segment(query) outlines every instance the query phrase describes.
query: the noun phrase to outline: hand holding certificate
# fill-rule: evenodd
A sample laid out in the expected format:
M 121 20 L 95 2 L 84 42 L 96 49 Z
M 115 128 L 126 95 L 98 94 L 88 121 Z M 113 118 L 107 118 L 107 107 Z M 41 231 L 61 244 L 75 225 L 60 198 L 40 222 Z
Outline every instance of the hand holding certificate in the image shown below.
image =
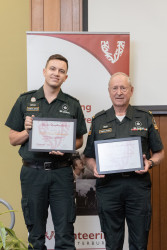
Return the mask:
M 96 158 L 97 170 L 99 174 L 115 173 L 120 172 L 126 172 L 140 170 L 144 169 L 143 164 L 143 160 L 141 144 L 141 138 L 139 137 L 131 137 L 127 138 L 115 139 L 109 140 L 95 141 L 95 150 Z
M 31 151 L 46 152 L 55 151 L 59 151 L 64 153 L 66 152 L 70 153 L 75 152 L 76 130 L 76 119 L 70 119 L 44 118 L 34 117 L 33 120 L 33 125 L 29 135 L 29 150 Z

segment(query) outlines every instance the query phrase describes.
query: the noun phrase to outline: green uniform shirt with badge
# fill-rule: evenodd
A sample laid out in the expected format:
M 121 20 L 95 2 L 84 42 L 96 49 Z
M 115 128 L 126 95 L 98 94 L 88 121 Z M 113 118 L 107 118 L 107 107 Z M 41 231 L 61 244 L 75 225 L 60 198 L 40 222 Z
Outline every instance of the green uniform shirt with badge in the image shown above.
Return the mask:
M 60 91 L 56 99 L 49 104 L 45 98 L 43 88 L 42 86 L 39 90 L 32 91 L 22 94 L 17 100 L 11 111 L 7 120 L 5 124 L 13 130 L 20 132 L 24 130 L 25 117 L 34 115 L 36 117 L 60 118 L 78 119 L 77 120 L 76 137 L 81 136 L 87 132 L 84 116 L 80 105 L 78 100 L 69 95 L 64 93 L 60 89 Z M 28 140 L 20 147 L 19 152 L 20 156 L 25 160 L 30 161 L 55 161 L 53 160 L 64 161 L 70 158 L 70 154 L 65 153 L 63 157 L 61 156 L 49 155 L 49 152 L 36 152 L 28 151 Z
M 159 135 L 157 126 L 153 117 L 151 113 L 129 105 L 127 111 L 126 115 L 122 121 L 120 122 L 115 115 L 114 107 L 112 107 L 106 111 L 102 111 L 95 115 L 92 120 L 92 125 L 89 132 L 87 144 L 84 153 L 87 157 L 91 158 L 95 158 L 94 141 L 101 140 L 113 139 L 118 138 L 124 138 L 134 136 L 140 136 L 141 138 L 143 155 L 145 153 L 148 160 L 150 157 L 150 149 L 153 153 L 162 150 L 163 146 Z

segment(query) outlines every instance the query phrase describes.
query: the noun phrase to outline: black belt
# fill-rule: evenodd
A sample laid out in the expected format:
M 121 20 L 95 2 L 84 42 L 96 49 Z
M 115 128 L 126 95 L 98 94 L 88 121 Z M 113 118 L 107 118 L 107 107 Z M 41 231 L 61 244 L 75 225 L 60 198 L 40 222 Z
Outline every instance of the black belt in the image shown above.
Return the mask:
M 125 178 L 128 177 L 135 176 L 138 174 L 132 171 L 130 172 L 124 172 L 118 173 L 114 173 L 110 176 L 115 177 L 116 177 L 116 176 Z
M 120 177 L 124 177 L 124 178 L 136 175 L 136 173 L 134 172 L 121 172 L 123 173 L 118 173 L 122 176 Z
M 37 169 L 49 170 L 53 170 L 65 167 L 68 167 L 69 166 L 68 162 L 45 162 L 31 161 L 31 162 L 23 160 L 23 166 L 24 166 Z
M 111 174 L 111 177 L 121 177 L 125 178 L 129 177 L 134 176 L 142 177 L 146 175 L 148 173 L 139 174 L 134 171 L 129 171 L 131 172 L 127 172 L 115 173 Z

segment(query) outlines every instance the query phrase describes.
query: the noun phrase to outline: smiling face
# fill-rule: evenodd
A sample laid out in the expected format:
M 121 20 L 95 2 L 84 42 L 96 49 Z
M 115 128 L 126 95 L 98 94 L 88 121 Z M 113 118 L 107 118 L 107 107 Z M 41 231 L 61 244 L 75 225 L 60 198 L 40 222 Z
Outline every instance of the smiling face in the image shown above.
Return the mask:
M 60 89 L 60 88 L 62 84 L 67 78 L 68 77 L 67 72 L 67 66 L 66 62 L 61 60 L 55 59 L 51 60 L 50 60 L 46 66 L 43 71 L 43 74 L 45 78 L 45 83 L 43 84 L 47 87 L 49 87 L 55 89 Z
M 128 76 L 127 76 L 124 74 L 119 73 L 114 75 L 113 75 L 110 80 L 109 85 L 109 91 L 110 97 L 112 101 L 114 108 L 116 109 L 118 108 L 127 109 L 127 108 L 129 104 L 130 99 L 133 93 L 133 88 L 130 83 L 129 80 Z

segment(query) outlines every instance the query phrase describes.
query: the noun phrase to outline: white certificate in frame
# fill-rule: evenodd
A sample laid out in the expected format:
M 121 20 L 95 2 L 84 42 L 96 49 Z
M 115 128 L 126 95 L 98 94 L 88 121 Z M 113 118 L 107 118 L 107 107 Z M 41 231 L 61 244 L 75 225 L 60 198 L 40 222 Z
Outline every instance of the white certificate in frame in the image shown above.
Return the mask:
M 34 117 L 33 120 L 32 130 L 30 131 L 29 138 L 29 151 L 48 152 L 55 150 L 53 151 L 59 151 L 65 153 L 71 153 L 75 152 L 76 134 L 76 124 L 77 120 L 76 119 L 52 118 L 46 118 Z
M 107 174 L 112 173 L 127 172 L 139 170 L 143 170 L 144 169 L 142 152 L 141 139 L 140 137 L 130 137 L 126 138 L 95 141 L 94 143 L 95 145 L 95 150 L 96 160 L 97 170 L 99 174 Z

